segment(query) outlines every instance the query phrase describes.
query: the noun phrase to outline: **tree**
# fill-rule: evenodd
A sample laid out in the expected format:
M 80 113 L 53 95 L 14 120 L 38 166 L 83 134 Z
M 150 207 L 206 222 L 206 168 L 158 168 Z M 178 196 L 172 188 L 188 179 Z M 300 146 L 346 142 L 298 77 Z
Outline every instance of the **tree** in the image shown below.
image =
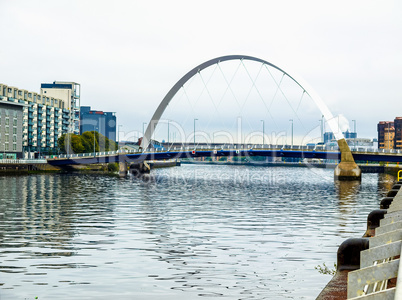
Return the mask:
M 70 134 L 72 133 L 62 135 L 59 139 L 58 142 L 60 153 L 90 153 L 94 152 L 94 142 L 95 144 L 95 152 L 106 151 L 104 152 L 117 150 L 117 145 L 114 141 L 109 139 L 101 134 L 95 131 L 86 131 L 82 135 Z

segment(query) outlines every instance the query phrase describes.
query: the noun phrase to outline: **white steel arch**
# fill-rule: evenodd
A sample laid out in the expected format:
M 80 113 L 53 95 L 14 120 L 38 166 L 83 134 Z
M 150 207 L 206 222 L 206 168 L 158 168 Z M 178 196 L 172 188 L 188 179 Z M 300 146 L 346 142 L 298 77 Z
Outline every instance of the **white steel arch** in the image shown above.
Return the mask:
M 310 86 L 299 77 L 292 76 L 281 68 L 265 60 L 251 56 L 239 55 L 230 55 L 226 56 L 223 56 L 212 59 L 201 64 L 191 70 L 180 79 L 170 90 L 163 99 L 156 110 L 148 125 L 140 146 L 145 151 L 150 144 L 151 138 L 160 119 L 168 105 L 173 98 L 183 85 L 196 74 L 212 65 L 222 62 L 232 60 L 247 60 L 259 62 L 275 68 L 287 76 L 303 89 L 303 91 L 309 95 L 320 110 L 335 136 L 336 139 L 339 140 L 344 138 L 337 121 L 334 119 L 332 114 L 324 102 Z

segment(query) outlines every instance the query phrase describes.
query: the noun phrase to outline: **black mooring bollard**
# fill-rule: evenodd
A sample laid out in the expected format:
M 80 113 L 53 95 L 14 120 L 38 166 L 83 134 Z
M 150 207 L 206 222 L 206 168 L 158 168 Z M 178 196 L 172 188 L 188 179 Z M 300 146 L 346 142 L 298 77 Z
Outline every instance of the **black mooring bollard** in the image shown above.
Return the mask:
M 387 197 L 395 197 L 396 195 L 399 191 L 399 189 L 393 189 L 389 190 L 386 196 Z
M 387 212 L 387 210 L 385 209 L 376 209 L 369 213 L 368 217 L 367 218 L 367 230 L 370 230 L 375 229 L 380 226 L 380 220 L 384 218 L 384 216 Z
M 380 209 L 388 209 L 392 202 L 394 198 L 395 197 L 386 197 L 382 198 L 382 199 L 380 203 Z
M 360 252 L 369 248 L 369 242 L 368 238 L 349 238 L 340 245 L 337 252 L 337 271 L 350 270 L 355 270 L 360 268 Z

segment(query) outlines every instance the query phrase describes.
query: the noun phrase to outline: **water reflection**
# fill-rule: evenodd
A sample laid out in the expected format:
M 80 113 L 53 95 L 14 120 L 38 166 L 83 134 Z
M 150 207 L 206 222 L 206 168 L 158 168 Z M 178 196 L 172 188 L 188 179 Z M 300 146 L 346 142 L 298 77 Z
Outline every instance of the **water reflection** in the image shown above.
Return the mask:
M 336 259 L 337 246 L 346 238 L 363 234 L 367 213 L 378 206 L 377 199 L 392 178 L 375 174 L 365 174 L 360 185 L 350 183 L 334 185 L 331 170 L 322 170 L 323 174 L 300 168 L 279 168 L 212 166 L 183 166 L 175 169 L 157 170 L 152 176 L 139 180 L 134 178 L 122 179 L 94 176 L 45 175 L 14 177 L 0 177 L 0 283 L 2 299 L 28 298 L 33 295 L 39 295 L 44 299 L 61 299 L 72 293 L 81 299 L 104 299 L 116 296 L 120 299 L 184 299 L 222 297 L 237 299 L 249 298 L 286 299 L 309 299 L 316 296 L 329 279 L 316 271 L 313 267 L 324 262 L 330 266 Z

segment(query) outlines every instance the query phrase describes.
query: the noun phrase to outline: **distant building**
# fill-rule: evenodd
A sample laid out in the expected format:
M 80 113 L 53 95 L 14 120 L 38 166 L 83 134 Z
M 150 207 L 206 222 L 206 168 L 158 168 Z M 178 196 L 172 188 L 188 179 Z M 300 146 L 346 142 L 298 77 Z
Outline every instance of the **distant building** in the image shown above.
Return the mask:
M 378 148 L 381 149 L 394 149 L 395 130 L 394 126 L 394 122 L 390 121 L 382 121 L 377 124 L 378 137 Z
M 349 132 L 348 129 L 345 133 L 344 131 L 343 134 L 346 140 L 347 139 L 356 139 L 357 137 L 357 133 L 355 132 Z
M 394 149 L 402 149 L 402 117 L 396 117 L 394 120 Z
M 79 132 L 81 134 L 87 131 L 96 131 L 100 133 L 111 140 L 116 141 L 116 117 L 114 112 L 107 112 L 92 110 L 90 106 L 82 106 L 80 110 L 80 128 Z
M 325 132 L 324 135 L 324 144 L 327 144 L 332 141 L 335 140 L 335 136 L 334 136 L 333 132 Z M 355 132 L 349 132 L 348 130 L 345 132 L 343 132 L 345 139 L 356 139 L 357 137 L 357 133 Z

